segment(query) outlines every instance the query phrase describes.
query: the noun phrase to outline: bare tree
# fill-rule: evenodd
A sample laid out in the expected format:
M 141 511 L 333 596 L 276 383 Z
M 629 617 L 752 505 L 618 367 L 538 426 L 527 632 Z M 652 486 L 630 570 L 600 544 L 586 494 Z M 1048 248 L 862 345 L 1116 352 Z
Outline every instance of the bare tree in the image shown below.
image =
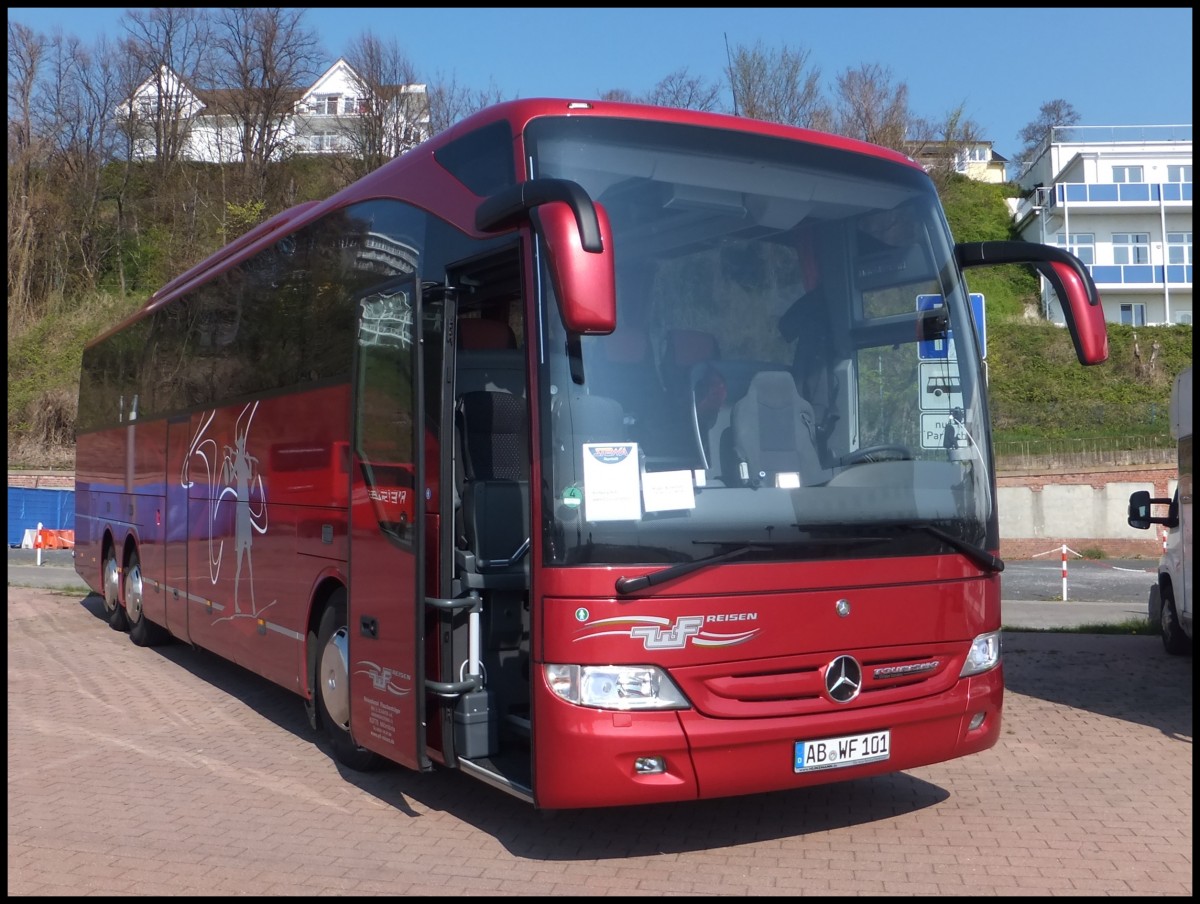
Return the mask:
M 112 159 L 111 120 L 115 99 L 110 74 L 78 39 L 57 33 L 51 39 L 33 35 L 27 28 L 10 28 L 10 59 L 9 316 L 44 315 L 53 302 L 85 289 L 93 288 L 102 269 L 110 235 L 101 212 L 103 166 Z
M 304 9 L 262 8 L 220 8 L 215 15 L 213 48 L 216 70 L 226 75 L 222 89 L 211 92 L 211 108 L 228 119 L 236 140 L 237 158 L 242 164 L 246 197 L 260 198 L 265 194 L 269 164 L 283 156 L 291 141 L 290 125 L 295 103 L 302 92 L 299 87 L 316 75 L 321 59 L 317 33 L 304 24 Z
M 126 34 L 114 51 L 104 53 L 104 64 L 115 86 L 117 118 L 113 137 L 120 147 L 116 155 L 125 165 L 108 177 L 107 190 L 112 208 L 112 240 L 121 247 L 140 247 L 140 255 L 116 254 L 110 262 L 122 291 L 148 290 L 195 258 L 195 241 L 205 227 L 197 221 L 196 189 L 203 176 L 193 159 L 209 150 L 196 121 L 205 110 L 203 86 L 211 79 L 212 63 L 208 9 L 129 10 L 122 19 Z M 148 178 L 155 189 L 148 193 L 143 189 Z
M 783 47 L 778 50 L 769 50 L 759 41 L 753 48 L 738 45 L 731 55 L 728 73 L 736 115 L 813 129 L 828 129 L 831 121 L 830 110 L 820 91 L 820 70 L 808 65 L 810 51 Z
M 916 117 L 910 119 L 908 127 L 907 153 L 923 161 L 940 194 L 953 174 L 959 171 L 959 164 L 969 149 L 983 140 L 981 126 L 966 116 L 964 105 L 960 104 L 937 121 Z
M 1018 138 L 1022 143 L 1019 160 L 1023 168 L 1032 162 L 1034 155 L 1054 127 L 1077 125 L 1081 117 L 1071 104 L 1063 99 L 1055 99 L 1042 103 L 1037 118 L 1027 124 L 1018 134 Z
M 428 113 L 429 117 L 428 132 L 430 136 L 438 134 L 470 115 L 505 99 L 499 89 L 492 83 L 485 89 L 471 89 L 461 85 L 454 75 L 445 76 L 440 73 L 428 85 Z
M 619 88 L 613 88 L 598 93 L 598 99 L 607 102 L 630 103 L 637 103 L 641 102 L 637 96 L 627 89 Z
M 905 82 L 893 83 L 890 69 L 874 64 L 862 64 L 855 68 L 849 68 L 837 76 L 834 127 L 836 133 L 900 151 L 906 152 L 910 119 L 908 107 L 908 88 Z
M 140 78 L 141 93 L 130 97 L 125 111 L 142 146 L 134 149 L 137 156 L 152 159 L 163 180 L 184 157 L 194 117 L 202 108 L 189 83 L 195 84 L 208 69 L 209 25 L 207 11 L 202 8 L 129 9 L 121 18 L 127 35 L 122 44 Z
M 702 78 L 690 75 L 686 67 L 674 71 L 662 79 L 647 93 L 640 96 L 625 88 L 612 88 L 598 93 L 598 100 L 610 102 L 631 103 L 705 111 L 712 111 L 718 108 L 721 89 L 719 85 L 705 82 Z
M 10 20 L 8 24 L 8 288 L 8 328 L 11 335 L 15 327 L 33 315 L 33 275 L 38 234 L 37 208 L 40 202 L 37 163 L 42 154 L 34 123 L 34 104 L 39 72 L 46 54 L 46 40 L 28 28 Z
M 701 111 L 715 111 L 719 105 L 721 89 L 719 85 L 707 82 L 699 77 L 690 75 L 686 67 L 674 71 L 661 80 L 644 98 L 642 102 L 654 105 Z
M 99 41 L 94 50 L 87 48 L 76 38 L 55 37 L 50 45 L 45 114 L 52 127 L 42 127 L 52 147 L 47 167 L 56 184 L 56 194 L 64 205 L 56 223 L 55 240 L 61 246 L 55 258 L 64 269 L 60 283 L 66 291 L 95 287 L 112 249 L 112 234 L 103 209 L 106 191 L 102 182 L 106 166 L 114 159 L 116 147 L 112 113 L 122 99 L 121 86 L 112 63 L 116 56 L 104 41 Z
M 354 73 L 351 80 L 359 108 L 358 114 L 338 120 L 351 152 L 342 159 L 349 165 L 348 178 L 357 179 L 415 146 L 425 138 L 429 116 L 426 86 L 418 85 L 414 67 L 394 39 L 385 42 L 369 32 L 364 32 L 351 47 L 346 59 Z

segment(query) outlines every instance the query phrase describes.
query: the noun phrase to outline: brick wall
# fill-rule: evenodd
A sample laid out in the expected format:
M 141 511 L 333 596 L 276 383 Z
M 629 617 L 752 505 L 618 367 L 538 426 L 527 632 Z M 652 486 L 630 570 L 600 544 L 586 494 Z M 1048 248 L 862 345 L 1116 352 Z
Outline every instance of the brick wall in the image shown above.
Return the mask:
M 8 471 L 8 486 L 13 488 L 36 489 L 74 489 L 74 472 L 46 472 L 24 471 Z
M 1162 548 L 1162 529 L 1157 525 L 1144 532 L 1128 527 L 1124 514 L 1129 494 L 1134 489 L 1147 489 L 1156 497 L 1167 498 L 1175 491 L 1176 465 L 1155 464 L 1140 466 L 1130 465 L 1084 468 L 1072 471 L 1014 470 L 997 472 L 997 485 L 1000 496 L 1001 558 L 1025 559 L 1065 544 L 1074 551 L 1101 550 L 1109 558 L 1159 558 Z M 1028 503 L 1042 518 L 1034 520 L 1036 529 L 1030 529 L 1029 519 L 1006 517 L 1022 495 L 1027 495 Z M 1076 516 L 1081 508 L 1087 511 L 1097 510 L 1104 516 L 1081 537 Z M 1054 503 L 1046 505 L 1048 486 L 1056 499 Z

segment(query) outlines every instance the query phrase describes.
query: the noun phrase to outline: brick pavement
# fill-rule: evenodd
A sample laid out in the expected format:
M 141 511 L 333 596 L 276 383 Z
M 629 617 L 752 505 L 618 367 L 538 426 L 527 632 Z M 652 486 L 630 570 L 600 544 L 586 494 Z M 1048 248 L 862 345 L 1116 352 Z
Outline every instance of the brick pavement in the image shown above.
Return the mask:
M 1008 691 L 1002 741 L 983 754 L 896 775 L 766 796 L 611 810 L 544 813 L 455 772 L 417 774 L 398 768 L 364 776 L 340 770 L 309 733 L 298 698 L 232 665 L 182 645 L 142 650 L 100 620 L 96 598 L 10 586 L 8 613 L 8 895 L 589 895 L 1192 895 L 1192 660 L 1165 656 L 1157 637 L 1010 633 L 1004 643 Z

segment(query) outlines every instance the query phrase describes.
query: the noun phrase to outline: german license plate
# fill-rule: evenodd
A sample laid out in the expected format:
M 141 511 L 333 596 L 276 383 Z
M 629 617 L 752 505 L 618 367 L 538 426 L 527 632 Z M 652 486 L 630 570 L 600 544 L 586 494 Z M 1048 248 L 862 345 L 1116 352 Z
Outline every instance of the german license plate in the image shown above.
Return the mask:
M 794 772 L 799 773 L 854 766 L 888 759 L 890 755 L 890 730 L 872 732 L 811 741 L 795 741 Z

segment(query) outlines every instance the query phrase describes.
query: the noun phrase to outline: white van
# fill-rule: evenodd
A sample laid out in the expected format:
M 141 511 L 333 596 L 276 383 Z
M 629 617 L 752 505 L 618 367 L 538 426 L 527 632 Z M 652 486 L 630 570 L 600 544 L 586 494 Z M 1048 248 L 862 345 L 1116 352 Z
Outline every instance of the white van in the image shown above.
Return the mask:
M 1173 499 L 1151 498 L 1150 492 L 1140 491 L 1131 494 L 1127 521 L 1132 528 L 1147 529 L 1153 524 L 1165 525 L 1168 530 L 1165 550 L 1159 562 L 1157 583 L 1150 588 L 1148 611 L 1150 621 L 1161 633 L 1164 647 L 1168 653 L 1179 655 L 1191 653 L 1193 632 L 1192 541 L 1193 458 L 1192 453 L 1192 370 L 1190 366 L 1177 377 L 1173 387 L 1170 406 L 1172 436 L 1178 441 L 1178 485 Z M 1166 516 L 1151 516 L 1152 505 L 1169 505 Z

